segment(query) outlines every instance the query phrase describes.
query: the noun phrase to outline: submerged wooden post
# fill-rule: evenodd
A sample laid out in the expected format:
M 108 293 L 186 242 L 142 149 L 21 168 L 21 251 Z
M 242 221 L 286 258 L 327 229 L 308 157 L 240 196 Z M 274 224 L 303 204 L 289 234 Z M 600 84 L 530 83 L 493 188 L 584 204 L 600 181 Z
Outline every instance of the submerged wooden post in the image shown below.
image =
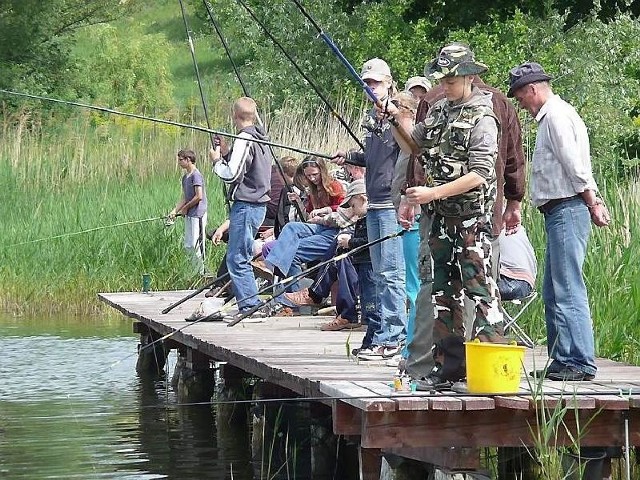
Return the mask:
M 164 342 L 157 342 L 162 336 L 158 333 L 152 330 L 146 325 L 140 322 L 134 322 L 133 327 L 134 333 L 140 334 L 140 342 L 138 346 L 138 358 L 136 364 L 136 371 L 140 374 L 149 374 L 160 375 L 164 370 L 168 351 L 165 347 Z
M 172 385 L 175 391 L 179 402 L 184 403 L 188 403 L 207 402 L 211 400 L 215 389 L 215 372 L 211 365 L 211 361 L 209 357 L 191 348 L 182 346 L 178 351 L 178 358 L 172 380 Z

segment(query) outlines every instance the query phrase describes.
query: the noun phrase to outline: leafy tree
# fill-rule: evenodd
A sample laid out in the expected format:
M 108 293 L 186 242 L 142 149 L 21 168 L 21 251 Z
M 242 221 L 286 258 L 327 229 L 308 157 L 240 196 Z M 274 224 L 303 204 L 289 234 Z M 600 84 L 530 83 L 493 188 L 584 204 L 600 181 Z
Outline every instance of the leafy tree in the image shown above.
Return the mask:
M 211 3 L 217 21 L 221 26 L 235 62 L 240 66 L 240 72 L 251 94 L 265 103 L 278 106 L 288 99 L 295 99 L 301 106 L 309 102 L 318 105 L 317 97 L 290 63 L 240 5 L 235 2 L 216 0 Z M 292 2 L 274 2 L 267 0 L 255 0 L 247 3 L 254 13 L 302 69 L 314 82 L 328 98 L 333 98 L 350 83 L 349 74 L 336 57 L 318 36 L 316 31 L 301 14 Z M 352 46 L 349 31 L 355 23 L 344 13 L 336 9 L 333 1 L 314 0 L 304 2 L 305 7 L 349 59 Z M 218 45 L 220 54 L 224 56 L 219 40 L 209 28 L 207 34 L 212 35 L 212 45 Z M 209 18 L 202 6 L 198 13 L 203 18 Z
M 111 21 L 129 11 L 141 0 L 125 0 L 117 2 L 110 0 L 3 0 L 0 4 L 0 86 L 4 88 L 14 88 L 39 93 L 64 92 L 75 85 L 74 77 L 75 65 L 69 60 L 74 34 L 79 28 L 89 25 Z
M 82 61 L 82 69 L 93 80 L 87 87 L 87 94 L 99 104 L 106 104 L 127 111 L 140 111 L 149 113 L 164 112 L 171 109 L 173 102 L 173 87 L 167 67 L 171 49 L 169 44 L 161 34 L 150 35 L 142 33 L 139 29 L 133 28 L 127 37 L 119 36 L 117 30 L 111 25 L 92 27 L 93 48 L 85 51 L 85 57 Z

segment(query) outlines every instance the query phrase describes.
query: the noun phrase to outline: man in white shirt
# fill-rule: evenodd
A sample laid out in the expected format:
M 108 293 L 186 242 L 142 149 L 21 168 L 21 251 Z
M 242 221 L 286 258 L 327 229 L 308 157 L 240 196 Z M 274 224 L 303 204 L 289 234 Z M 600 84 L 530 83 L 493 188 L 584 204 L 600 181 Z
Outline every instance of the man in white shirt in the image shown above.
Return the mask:
M 548 378 L 561 381 L 577 381 L 592 380 L 596 373 L 593 328 L 582 271 L 592 222 L 599 227 L 609 224 L 609 214 L 602 200 L 596 196 L 597 186 L 592 174 L 588 134 L 585 124 L 572 106 L 553 93 L 550 83 L 551 77 L 536 62 L 526 62 L 510 70 L 508 97 L 515 97 L 520 107 L 528 111 L 539 124 L 531 171 L 531 201 L 545 216 L 546 245 L 543 293 L 549 357 L 553 360 L 544 374 Z

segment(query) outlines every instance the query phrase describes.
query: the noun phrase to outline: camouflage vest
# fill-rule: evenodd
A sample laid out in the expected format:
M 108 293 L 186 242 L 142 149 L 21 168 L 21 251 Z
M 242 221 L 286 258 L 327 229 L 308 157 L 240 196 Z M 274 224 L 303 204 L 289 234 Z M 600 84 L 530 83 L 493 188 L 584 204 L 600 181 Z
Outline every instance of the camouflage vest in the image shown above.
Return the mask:
M 500 125 L 491 107 L 481 105 L 465 107 L 455 113 L 455 118 L 449 118 L 449 110 L 445 102 L 437 102 L 423 121 L 427 129 L 424 145 L 424 151 L 421 159 L 425 172 L 426 186 L 438 186 L 451 182 L 469 173 L 469 143 L 472 130 L 483 116 L 491 116 Z M 487 183 L 465 193 L 439 200 L 433 202 L 433 210 L 441 216 L 467 218 L 481 215 L 492 211 L 497 191 L 495 172 L 497 149 L 492 158 L 490 168 L 494 173 Z

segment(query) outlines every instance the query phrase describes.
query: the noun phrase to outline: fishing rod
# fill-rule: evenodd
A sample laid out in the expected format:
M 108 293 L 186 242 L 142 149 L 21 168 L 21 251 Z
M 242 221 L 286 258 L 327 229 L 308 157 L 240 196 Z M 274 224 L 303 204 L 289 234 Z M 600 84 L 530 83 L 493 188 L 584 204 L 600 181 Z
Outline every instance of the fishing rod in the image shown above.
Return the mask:
M 243 81 L 238 69 L 232 56 L 228 45 L 225 39 L 221 29 L 214 17 L 211 6 L 207 0 L 202 0 L 207 12 L 210 20 L 223 46 L 225 52 L 231 63 L 236 76 L 246 97 L 251 97 L 246 85 Z M 293 189 L 287 178 L 281 163 L 275 153 L 274 149 L 270 146 L 269 149 L 273 159 L 282 178 L 287 192 L 290 193 L 294 193 Z M 298 201 L 292 203 L 293 204 L 300 218 L 306 221 L 307 217 L 307 214 L 305 210 Z M 256 112 L 257 120 L 258 125 L 264 128 L 264 124 L 258 112 Z
M 201 101 L 206 122 L 208 128 L 211 129 L 211 124 L 208 112 L 207 104 L 205 100 L 201 78 L 195 53 L 194 45 L 189 27 L 183 2 L 183 0 L 179 0 L 181 11 L 190 50 L 192 60 L 196 76 Z M 226 184 L 222 182 L 222 187 L 225 205 L 229 213 L 231 208 Z M 209 135 L 212 148 L 216 149 L 216 141 L 213 134 L 210 133 Z M 204 249 L 202 249 L 202 253 L 204 253 Z
M 241 138 L 246 141 L 267 145 L 307 155 L 316 156 L 325 159 L 329 159 L 334 158 L 330 155 L 324 154 L 265 140 L 263 140 L 253 137 L 250 139 L 233 134 L 196 125 L 194 125 L 131 113 L 123 112 L 105 107 L 98 106 L 77 102 L 64 100 L 48 97 L 2 89 L 0 89 L 0 93 L 8 95 L 16 96 L 84 108 L 122 116 L 130 118 L 134 118 L 172 126 L 184 128 L 233 139 Z
M 273 285 L 269 285 L 260 290 L 255 294 L 239 300 L 235 298 L 223 306 L 225 307 L 236 304 L 240 301 L 251 299 L 272 288 L 275 293 L 276 288 L 295 281 L 316 270 L 332 262 L 341 260 L 381 242 L 403 235 L 407 231 L 401 230 L 355 248 L 344 253 L 333 257 L 297 274 L 282 280 Z M 220 310 L 209 315 L 204 316 L 177 329 L 147 344 L 140 347 L 139 351 L 154 347 L 156 344 L 168 339 L 179 332 L 200 322 L 205 322 L 224 313 Z M 272 300 L 282 292 L 277 293 L 279 294 L 274 294 L 268 299 L 233 321 L 227 324 L 228 328 L 237 324 Z M 113 366 L 127 358 L 126 357 L 111 365 Z
M 76 232 L 67 233 L 33 240 L 25 241 L 4 246 L 7 247 L 12 247 L 19 246 L 62 238 L 69 237 L 92 232 L 98 231 L 104 229 L 113 228 L 123 226 L 131 225 L 153 221 L 168 218 L 165 216 L 158 217 L 154 217 L 141 220 L 131 221 L 125 222 L 104 226 L 96 227 Z
M 251 315 L 270 302 L 277 296 L 284 292 L 280 291 L 277 293 L 276 286 L 283 287 L 302 278 L 332 262 L 336 262 L 367 249 L 384 241 L 401 236 L 407 231 L 403 229 L 365 244 L 333 257 L 325 261 L 319 263 L 295 275 L 286 278 L 271 286 L 267 286 L 256 294 L 246 298 L 252 298 L 266 291 L 272 286 L 274 292 L 269 297 L 236 318 L 231 322 L 226 325 L 232 327 Z M 216 315 L 215 312 L 207 317 L 212 317 Z
M 237 0 L 239 4 L 243 7 L 252 18 L 261 28 L 265 34 L 275 45 L 288 60 L 319 97 L 325 104 L 332 114 L 346 130 L 347 132 L 363 151 L 365 147 L 359 138 L 357 137 L 348 124 L 332 105 L 323 93 L 319 89 L 313 81 L 301 68 L 292 56 L 287 52 L 279 41 L 275 38 L 262 21 L 257 18 L 253 11 L 244 0 Z
M 300 3 L 299 0 L 292 0 L 302 14 L 312 25 L 317 31 L 319 35 L 330 49 L 334 53 L 347 69 L 352 76 L 361 87 L 365 91 L 367 95 L 379 110 L 386 114 L 387 110 L 384 104 L 378 99 L 373 91 L 359 75 L 330 37 L 326 34 L 315 20 Z M 409 133 L 391 116 L 389 121 L 396 129 L 401 138 L 407 143 L 412 144 L 413 141 Z
M 193 292 L 178 300 L 166 308 L 161 311 L 162 314 L 167 314 L 176 307 L 180 305 L 190 299 L 196 296 L 220 281 L 226 280 L 230 275 L 228 271 L 227 272 L 219 276 L 212 280 Z M 261 253 L 257 253 L 251 260 L 252 261 L 258 259 L 261 255 Z

